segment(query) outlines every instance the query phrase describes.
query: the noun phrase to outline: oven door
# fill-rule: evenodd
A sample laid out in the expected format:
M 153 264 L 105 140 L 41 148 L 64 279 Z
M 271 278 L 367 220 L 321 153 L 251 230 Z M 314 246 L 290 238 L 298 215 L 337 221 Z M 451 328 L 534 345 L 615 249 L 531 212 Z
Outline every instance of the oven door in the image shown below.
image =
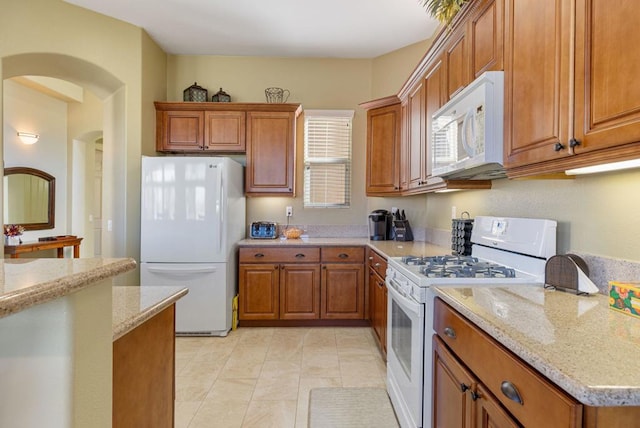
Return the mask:
M 423 374 L 424 330 L 425 326 L 424 317 L 425 310 L 424 305 L 404 295 L 394 287 L 394 279 L 387 277 L 388 299 L 387 362 L 387 388 L 392 402 L 402 428 L 409 428 L 422 427 L 423 403 Z

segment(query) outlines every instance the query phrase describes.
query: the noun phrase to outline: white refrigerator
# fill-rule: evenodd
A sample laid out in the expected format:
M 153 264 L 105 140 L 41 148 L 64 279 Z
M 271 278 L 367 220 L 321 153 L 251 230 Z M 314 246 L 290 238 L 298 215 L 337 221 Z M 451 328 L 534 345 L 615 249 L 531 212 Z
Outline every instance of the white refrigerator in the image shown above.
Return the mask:
M 226 336 L 232 325 L 232 301 L 237 292 L 237 266 L 236 243 L 245 237 L 246 202 L 244 197 L 243 166 L 230 158 L 216 157 L 150 157 L 142 156 L 141 206 L 141 232 L 140 285 L 146 287 L 173 285 L 189 287 L 189 293 L 176 303 L 176 333 L 180 335 L 197 335 Z

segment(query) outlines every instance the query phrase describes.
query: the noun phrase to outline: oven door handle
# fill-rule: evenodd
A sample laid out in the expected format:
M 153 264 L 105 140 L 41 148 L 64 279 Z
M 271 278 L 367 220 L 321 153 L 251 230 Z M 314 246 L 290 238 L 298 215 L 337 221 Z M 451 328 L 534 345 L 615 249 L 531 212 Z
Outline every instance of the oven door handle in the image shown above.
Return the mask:
M 393 280 L 391 279 L 387 285 L 388 292 L 393 300 L 403 309 L 407 312 L 409 312 L 419 318 L 424 318 L 424 305 L 421 304 L 405 296 L 398 292 L 392 284 Z

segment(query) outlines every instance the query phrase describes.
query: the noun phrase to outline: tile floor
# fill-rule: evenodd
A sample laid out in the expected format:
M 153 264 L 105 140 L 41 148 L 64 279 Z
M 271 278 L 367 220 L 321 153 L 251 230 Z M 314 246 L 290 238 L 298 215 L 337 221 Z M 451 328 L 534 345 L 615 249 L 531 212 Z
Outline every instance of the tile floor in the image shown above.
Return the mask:
M 371 328 L 316 327 L 310 328 L 239 328 L 224 338 L 176 338 L 176 428 L 254 427 L 267 428 L 306 428 L 309 390 L 316 387 L 385 387 L 386 368 L 373 338 Z

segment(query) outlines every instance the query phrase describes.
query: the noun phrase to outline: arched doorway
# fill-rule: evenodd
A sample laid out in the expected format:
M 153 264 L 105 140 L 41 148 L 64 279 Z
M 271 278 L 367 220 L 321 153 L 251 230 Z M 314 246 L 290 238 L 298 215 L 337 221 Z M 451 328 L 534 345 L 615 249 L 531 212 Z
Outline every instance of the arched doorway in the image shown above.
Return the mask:
M 5 79 L 18 76 L 47 76 L 71 82 L 91 92 L 102 100 L 104 109 L 103 117 L 102 190 L 101 204 L 103 217 L 106 221 L 107 226 L 102 232 L 101 255 L 105 257 L 121 257 L 126 255 L 126 224 L 125 217 L 126 171 L 124 155 L 126 151 L 126 120 L 125 85 L 111 73 L 85 60 L 66 55 L 47 53 L 30 53 L 9 56 L 2 58 L 2 77 Z M 70 170 L 68 176 L 72 175 Z

